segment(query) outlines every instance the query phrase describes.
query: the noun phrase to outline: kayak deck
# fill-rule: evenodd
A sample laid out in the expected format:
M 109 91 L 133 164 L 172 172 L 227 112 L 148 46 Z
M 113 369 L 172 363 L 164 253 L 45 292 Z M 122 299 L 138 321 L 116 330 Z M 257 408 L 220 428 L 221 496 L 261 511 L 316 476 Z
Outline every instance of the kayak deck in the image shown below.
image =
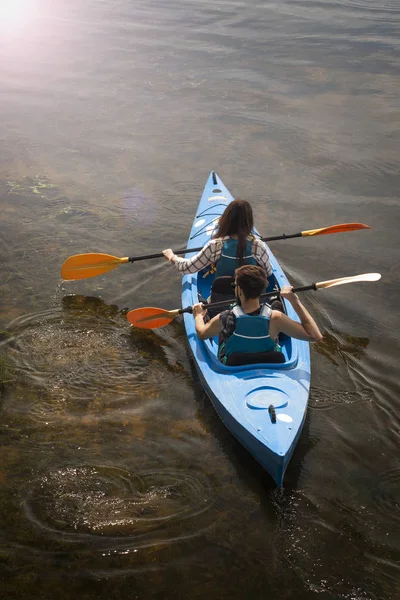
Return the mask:
M 249 451 L 271 475 L 278 485 L 282 485 L 284 474 L 304 424 L 310 387 L 310 364 L 309 343 L 283 336 L 280 342 L 285 358 L 285 363 L 230 366 L 222 364 L 217 358 L 218 342 L 216 338 L 203 341 L 198 340 L 193 315 L 184 314 L 184 321 L 189 345 L 191 349 L 195 365 L 203 386 L 222 420 L 232 433 Z M 188 248 L 206 244 L 214 231 L 216 222 L 226 206 L 233 198 L 218 176 L 212 172 L 203 191 L 189 239 Z M 204 276 L 204 272 L 185 275 L 182 280 L 182 306 L 192 305 L 198 302 L 199 294 L 205 299 L 209 296 L 213 275 Z M 270 249 L 270 258 L 273 269 L 273 278 L 278 288 L 290 284 Z M 289 317 L 299 320 L 290 303 L 285 302 L 285 308 Z M 193 256 L 189 251 L 186 258 Z

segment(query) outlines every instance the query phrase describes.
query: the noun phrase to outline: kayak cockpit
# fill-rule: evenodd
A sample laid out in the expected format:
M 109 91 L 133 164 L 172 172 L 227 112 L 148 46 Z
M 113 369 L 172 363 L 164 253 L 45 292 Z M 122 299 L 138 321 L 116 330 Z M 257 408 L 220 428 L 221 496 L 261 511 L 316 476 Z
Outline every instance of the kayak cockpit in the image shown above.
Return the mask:
M 298 361 L 298 341 L 287 336 L 282 336 L 279 340 L 281 351 L 284 357 L 284 362 L 267 362 L 253 363 L 246 365 L 231 366 L 222 364 L 218 357 L 218 338 L 216 337 L 199 343 L 203 344 L 213 369 L 222 372 L 233 373 L 245 370 L 252 370 L 259 367 L 271 370 L 285 370 L 295 368 Z M 206 269 L 192 276 L 191 294 L 193 303 L 197 302 L 201 299 L 206 299 L 210 296 L 212 284 L 214 280 L 213 274 L 209 273 L 209 269 Z M 279 286 L 274 275 L 269 278 L 269 284 L 268 289 L 279 289 Z M 228 303 L 226 307 L 220 310 L 224 310 L 230 308 Z
M 232 373 L 248 370 L 252 370 L 255 368 L 261 368 L 271 370 L 285 370 L 294 368 L 297 366 L 298 358 L 298 353 L 297 340 L 284 336 L 284 339 L 280 340 L 282 351 L 285 357 L 285 362 L 279 363 L 254 363 L 245 365 L 231 366 L 225 365 L 218 359 L 218 337 L 198 342 L 203 344 L 213 368 L 213 369 L 221 372 Z

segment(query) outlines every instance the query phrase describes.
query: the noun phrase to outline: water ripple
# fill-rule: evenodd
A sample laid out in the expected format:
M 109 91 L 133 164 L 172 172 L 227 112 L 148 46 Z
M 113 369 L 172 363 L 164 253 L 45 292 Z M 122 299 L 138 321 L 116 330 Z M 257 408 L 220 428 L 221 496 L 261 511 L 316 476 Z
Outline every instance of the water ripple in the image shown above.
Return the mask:
M 349 11 L 360 12 L 368 14 L 373 18 L 380 21 L 382 20 L 391 19 L 396 16 L 400 16 L 400 8 L 397 0 L 381 0 L 378 4 L 373 0 L 346 0 L 346 2 L 339 2 L 334 4 L 328 3 L 329 4 L 345 11 Z
M 315 12 L 328 11 L 337 15 L 346 15 L 366 19 L 372 19 L 378 22 L 393 21 L 400 16 L 400 9 L 397 0 L 387 0 L 377 3 L 373 0 L 346 0 L 346 2 L 332 2 L 328 0 L 286 0 L 283 5 L 295 7 L 293 12 L 301 12 L 301 14 L 305 14 L 311 18 L 315 18 Z
M 170 357 L 171 350 L 165 341 L 155 344 L 154 340 L 131 335 L 124 316 L 120 314 L 115 306 L 106 306 L 100 299 L 74 298 L 68 310 L 53 309 L 20 317 L 10 324 L 8 330 L 10 334 L 3 343 L 7 346 L 8 356 L 17 377 L 18 399 L 6 407 L 10 412 L 26 414 L 37 423 L 52 423 L 72 421 L 83 416 L 88 423 L 113 419 L 139 418 L 148 404 L 154 412 L 161 394 L 170 387 L 170 378 L 165 378 L 165 369 L 149 369 L 149 360 L 153 363 L 158 360 L 168 370 L 179 376 L 184 369 Z
M 365 589 L 365 575 L 361 564 L 358 546 L 353 543 L 357 536 L 356 531 L 348 527 L 340 511 L 326 513 L 321 504 L 321 499 L 317 500 L 307 496 L 303 491 L 289 494 L 275 493 L 272 499 L 278 514 L 279 526 L 275 544 L 278 561 L 283 558 L 296 572 L 306 589 L 319 593 L 333 593 L 335 598 L 347 600 L 378 600 L 370 586 L 367 593 Z M 349 579 L 347 564 L 349 560 L 352 565 L 352 575 Z M 346 557 L 346 561 L 340 560 L 341 553 Z
M 176 536 L 177 532 L 170 525 L 174 524 L 181 528 L 183 521 L 195 518 L 209 510 L 212 505 L 210 481 L 201 473 L 193 472 L 189 473 L 172 469 L 134 473 L 113 466 L 93 465 L 85 465 L 77 467 L 70 466 L 51 470 L 41 475 L 28 494 L 24 504 L 27 517 L 42 529 L 79 538 L 83 535 L 109 537 L 135 537 L 135 546 L 159 543 L 159 539 L 168 539 L 170 535 Z M 196 535 L 196 526 L 190 525 L 190 536 Z
M 377 483 L 376 504 L 384 516 L 388 516 L 390 522 L 394 521 L 400 525 L 400 466 L 398 466 L 381 473 Z
M 9 354 L 15 365 L 16 370 L 26 379 L 43 388 L 55 395 L 64 398 L 74 396 L 82 399 L 90 397 L 108 386 L 116 385 L 123 379 L 126 384 L 135 382 L 140 375 L 144 375 L 147 362 L 134 352 L 129 343 L 129 337 L 123 333 L 122 328 L 125 324 L 121 319 L 119 324 L 111 319 L 93 319 L 88 315 L 71 319 L 54 311 L 31 315 L 19 320 L 20 325 L 9 340 Z M 98 373 L 102 374 L 101 380 Z
M 373 401 L 375 397 L 373 390 L 371 388 L 367 388 L 353 391 L 329 389 L 318 387 L 313 387 L 311 396 L 310 397 L 310 406 L 315 409 L 328 409 L 333 408 L 336 406 L 346 405 L 360 403 L 365 403 Z

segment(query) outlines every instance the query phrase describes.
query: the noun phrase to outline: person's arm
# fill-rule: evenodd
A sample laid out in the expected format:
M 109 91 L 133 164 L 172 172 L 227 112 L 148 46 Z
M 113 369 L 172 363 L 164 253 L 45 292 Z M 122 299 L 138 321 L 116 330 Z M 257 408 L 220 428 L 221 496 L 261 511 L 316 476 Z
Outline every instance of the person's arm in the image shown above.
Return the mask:
M 196 332 L 200 340 L 205 340 L 212 337 L 217 336 L 220 332 L 221 328 L 220 319 L 220 315 L 217 315 L 211 319 L 208 323 L 204 323 L 204 317 L 207 311 L 203 308 L 201 303 L 193 305 L 193 313 L 195 321 Z
M 255 238 L 252 244 L 252 249 L 253 255 L 259 265 L 265 270 L 268 278 L 272 273 L 272 266 L 269 257 L 266 244 L 259 239 Z
M 216 239 L 215 240 L 211 240 L 193 257 L 189 259 L 185 259 L 177 256 L 170 248 L 163 251 L 163 254 L 167 260 L 175 265 L 178 271 L 184 274 L 196 273 L 205 267 L 215 262 L 219 259 L 222 248 L 222 243 Z
M 286 299 L 290 302 L 301 322 L 301 324 L 291 319 L 285 314 L 278 311 L 272 311 L 271 321 L 272 331 L 270 331 L 272 337 L 276 337 L 279 333 L 283 333 L 291 337 L 302 340 L 311 341 L 321 341 L 323 337 L 315 321 L 301 302 L 296 294 L 293 293 L 291 286 L 285 286 L 281 289 L 280 296 Z

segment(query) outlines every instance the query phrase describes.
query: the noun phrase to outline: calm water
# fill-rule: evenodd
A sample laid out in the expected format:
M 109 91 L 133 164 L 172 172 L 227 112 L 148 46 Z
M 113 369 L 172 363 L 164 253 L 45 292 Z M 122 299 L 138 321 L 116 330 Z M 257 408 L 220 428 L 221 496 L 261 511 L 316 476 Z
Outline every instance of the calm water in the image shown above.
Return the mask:
M 0 5 L 0 223 L 1 357 L 9 366 L 1 372 L 0 589 L 3 599 L 257 599 L 396 600 L 400 598 L 400 515 L 399 262 L 398 239 L 400 172 L 400 6 L 398 0 L 293 1 L 161 0 L 3 0 Z M 149 305 L 172 309 L 180 306 L 180 277 L 167 263 L 157 260 L 122 266 L 104 276 L 80 282 L 61 282 L 60 266 L 68 256 L 81 252 L 105 252 L 119 256 L 146 254 L 185 244 L 202 188 L 214 168 L 235 196 L 252 200 L 258 229 L 265 235 L 288 233 L 350 221 L 366 222 L 373 230 L 275 243 L 272 248 L 294 285 L 371 271 L 382 272 L 380 283 L 348 285 L 303 297 L 324 332 L 324 341 L 312 347 L 313 380 L 307 422 L 281 491 L 225 429 L 202 390 L 188 356 L 182 322 L 149 333 L 128 328 L 124 310 Z

